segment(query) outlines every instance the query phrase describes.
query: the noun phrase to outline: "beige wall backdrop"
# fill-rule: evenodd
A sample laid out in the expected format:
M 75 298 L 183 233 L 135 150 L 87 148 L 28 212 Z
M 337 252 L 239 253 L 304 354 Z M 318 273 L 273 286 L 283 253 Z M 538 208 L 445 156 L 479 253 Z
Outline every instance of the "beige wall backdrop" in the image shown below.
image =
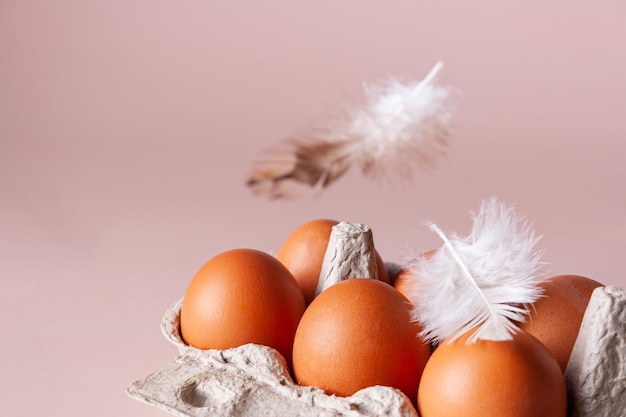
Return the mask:
M 480 200 L 495 195 L 527 216 L 543 239 L 539 243 L 552 272 L 585 275 L 608 284 L 625 286 L 626 208 L 626 2 L 619 0 L 581 1 L 275 1 L 254 2 L 131 0 L 0 1 L 0 302 L 4 333 L 0 347 L 1 416 L 158 416 L 164 413 L 125 397 L 125 386 L 170 362 L 177 352 L 160 334 L 159 321 L 165 309 L 182 295 L 191 277 L 206 260 L 224 250 L 245 246 L 275 252 L 288 233 L 302 222 L 323 216 L 371 225 L 379 252 L 388 261 L 401 261 L 403 252 L 431 250 L 440 243 L 421 223 L 430 219 L 446 230 L 467 233 Z M 431 171 L 416 169 L 411 184 L 370 181 L 354 169 L 322 195 L 290 201 L 267 201 L 254 196 L 243 184 L 255 158 L 266 148 L 324 121 L 338 105 L 363 102 L 363 85 L 391 76 L 421 79 L 439 59 L 446 64 L 438 82 L 457 88 L 463 94 L 453 124 L 453 142 L 448 157 Z

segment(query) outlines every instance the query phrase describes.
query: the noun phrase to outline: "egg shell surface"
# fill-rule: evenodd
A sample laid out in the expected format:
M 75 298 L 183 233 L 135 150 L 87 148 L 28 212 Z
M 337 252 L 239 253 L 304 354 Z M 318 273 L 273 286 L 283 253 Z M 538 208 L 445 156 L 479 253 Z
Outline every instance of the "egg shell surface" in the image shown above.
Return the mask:
M 575 275 L 557 275 L 539 284 L 544 291 L 543 296 L 529 308 L 530 312 L 529 316 L 525 322 L 518 324 L 520 328 L 531 334 L 543 343 L 556 359 L 564 373 L 566 368 L 591 296 L 594 289 L 603 285 L 599 282 L 583 276 Z
M 330 287 L 315 298 L 306 311 L 298 327 L 294 343 L 293 363 L 295 379 L 301 384 L 320 387 L 328 393 L 346 397 L 364 388 L 377 385 L 389 386 L 402 390 L 414 404 L 421 374 L 430 354 L 430 346 L 418 338 L 419 326 L 410 319 L 410 302 L 390 285 L 376 280 L 356 278 L 340 282 Z
M 294 336 L 298 323 L 305 309 L 304 297 L 292 274 L 274 257 L 261 251 L 250 249 L 234 249 L 222 253 L 209 260 L 197 273 L 189 284 L 182 303 L 180 321 L 182 338 L 189 345 L 202 349 L 227 349 L 250 343 L 265 345 L 278 350 L 290 364 Z
M 441 343 L 433 353 L 424 370 L 418 393 L 418 410 L 421 417 L 448 417 L 452 416 L 477 417 L 565 417 L 567 410 L 567 398 L 565 381 L 557 362 L 539 341 L 524 331 L 518 331 L 510 341 L 495 341 L 479 340 L 468 345 L 467 340 L 474 331 L 470 331 L 454 341 Z

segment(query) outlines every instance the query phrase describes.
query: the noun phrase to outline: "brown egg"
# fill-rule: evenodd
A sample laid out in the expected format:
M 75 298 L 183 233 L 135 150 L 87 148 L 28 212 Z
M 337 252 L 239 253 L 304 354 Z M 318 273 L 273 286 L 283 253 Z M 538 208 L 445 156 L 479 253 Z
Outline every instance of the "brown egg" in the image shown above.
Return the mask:
M 412 298 L 415 291 L 416 278 L 412 269 L 408 266 L 403 266 L 399 271 L 395 277 L 393 283 L 393 287 L 409 300 Z
M 393 281 L 393 286 L 408 299 L 412 301 L 415 291 L 414 286 L 418 278 L 419 280 L 419 273 L 415 269 L 414 262 L 408 265 L 403 265 L 398 272 Z M 420 255 L 422 257 L 429 259 L 435 252 L 435 250 L 431 250 Z
M 222 253 L 209 260 L 197 273 L 189 285 L 183 300 L 180 320 L 182 337 L 187 344 L 202 349 L 226 349 L 249 343 L 254 343 L 269 346 L 279 351 L 290 364 L 294 336 L 299 321 L 305 309 L 304 297 L 293 276 L 280 262 L 270 255 L 260 251 L 249 249 L 234 249 Z
M 314 299 L 320 273 L 333 226 L 340 222 L 329 219 L 317 219 L 305 223 L 296 228 L 283 243 L 276 254 L 276 258 L 284 264 L 293 274 L 304 295 L 307 305 Z M 382 259 L 376 251 L 377 261 L 377 269 L 379 280 L 389 283 L 389 277 Z
M 414 403 L 422 371 L 430 354 L 430 346 L 417 337 L 420 327 L 410 319 L 411 303 L 391 286 L 376 280 L 366 279 L 350 279 L 331 286 L 314 299 L 305 312 L 296 332 L 293 354 L 293 367 L 296 380 L 303 385 L 320 387 L 330 394 L 348 396 L 363 388 L 376 385 L 390 386 L 402 390 Z
M 556 361 L 542 344 L 526 332 L 519 331 L 511 341 L 487 341 L 481 340 L 471 344 L 466 343 L 473 330 L 453 342 L 444 342 L 434 351 L 423 372 L 418 395 L 418 409 L 421 417 L 448 417 L 452 416 L 475 417 L 565 417 L 567 409 L 566 387 L 563 375 Z
M 544 290 L 544 296 L 534 303 L 530 308 L 530 314 L 526 322 L 518 324 L 521 328 L 534 336 L 544 344 L 556 359 L 564 373 L 572 350 L 579 332 L 583 317 L 594 289 L 604 285 L 587 277 L 575 275 L 560 275 L 551 278 L 540 285 Z

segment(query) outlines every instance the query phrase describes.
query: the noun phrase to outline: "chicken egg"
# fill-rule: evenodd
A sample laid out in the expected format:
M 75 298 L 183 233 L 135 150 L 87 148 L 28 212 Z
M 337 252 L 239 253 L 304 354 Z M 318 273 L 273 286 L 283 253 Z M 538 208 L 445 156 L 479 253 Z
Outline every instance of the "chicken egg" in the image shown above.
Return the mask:
M 394 277 L 392 285 L 402 294 L 408 299 L 413 302 L 413 298 L 418 295 L 415 293 L 417 280 L 419 280 L 419 272 L 417 269 L 417 262 L 419 258 L 415 258 L 409 263 L 402 266 Z M 421 258 L 429 259 L 435 252 L 435 250 L 431 250 L 418 256 Z
M 307 305 L 314 299 L 323 262 L 333 227 L 340 222 L 329 219 L 315 219 L 302 224 L 294 230 L 291 233 L 281 245 L 276 256 L 293 274 L 304 295 Z M 381 256 L 376 251 L 378 279 L 389 284 L 389 277 Z
M 376 385 L 391 386 L 404 392 L 414 404 L 422 371 L 430 354 L 430 347 L 419 338 L 420 326 L 411 320 L 409 301 L 391 286 L 376 280 L 355 278 L 340 282 L 328 288 L 315 298 L 306 310 L 298 327 L 294 341 L 293 368 L 296 380 L 302 385 L 322 387 L 329 394 L 348 396 L 363 388 Z
M 204 264 L 191 281 L 184 296 L 180 316 L 181 336 L 186 343 L 199 349 L 227 349 L 249 343 L 265 345 L 276 349 L 290 363 L 295 332 L 300 319 L 305 309 L 304 297 L 293 276 L 277 259 L 266 253 L 251 249 L 233 249 L 217 255 Z
M 473 330 L 453 341 L 447 340 L 438 346 L 427 363 L 422 376 L 417 399 L 420 417 L 448 417 L 452 416 L 475 417 L 566 417 L 567 399 L 565 380 L 557 362 L 540 342 L 528 333 L 520 331 L 514 334 L 512 340 L 502 341 L 479 340 L 474 343 L 467 343 Z
M 587 277 L 576 275 L 558 275 L 543 282 L 539 285 L 544 291 L 543 297 L 538 300 L 529 308 L 530 312 L 529 316 L 524 323 L 519 323 L 519 327 L 531 334 L 541 341 L 554 356 L 564 373 L 577 337 L 588 304 L 594 289 L 604 285 Z

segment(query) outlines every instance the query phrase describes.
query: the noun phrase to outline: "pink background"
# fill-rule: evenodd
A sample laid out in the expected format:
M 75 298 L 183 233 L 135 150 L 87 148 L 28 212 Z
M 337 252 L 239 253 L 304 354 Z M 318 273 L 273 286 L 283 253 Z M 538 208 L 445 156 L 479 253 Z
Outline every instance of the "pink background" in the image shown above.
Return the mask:
M 431 249 L 440 242 L 421 223 L 431 219 L 444 229 L 466 233 L 471 226 L 469 211 L 477 209 L 481 199 L 495 195 L 527 215 L 543 238 L 540 244 L 554 274 L 571 273 L 588 276 L 605 283 L 626 286 L 623 263 L 626 244 L 626 2 L 619 0 L 502 2 L 497 0 L 420 2 L 416 1 L 254 2 L 109 0 L 5 1 L 0 2 L 0 297 L 4 335 L 0 346 L 1 416 L 161 416 L 165 413 L 126 397 L 125 387 L 174 359 L 177 351 L 159 333 L 161 314 L 180 297 L 199 266 L 219 252 L 241 246 L 275 252 L 288 233 L 302 222 L 321 216 L 370 224 L 380 253 L 387 261 L 399 261 L 403 252 Z M 334 105 L 362 100 L 362 84 L 391 76 L 422 78 L 439 59 L 446 63 L 439 82 L 458 88 L 464 94 L 454 122 L 454 142 L 448 158 L 431 172 L 416 170 L 413 184 L 393 187 L 363 179 L 355 169 L 320 197 L 287 202 L 260 200 L 244 187 L 244 179 L 260 151 L 325 119 Z

